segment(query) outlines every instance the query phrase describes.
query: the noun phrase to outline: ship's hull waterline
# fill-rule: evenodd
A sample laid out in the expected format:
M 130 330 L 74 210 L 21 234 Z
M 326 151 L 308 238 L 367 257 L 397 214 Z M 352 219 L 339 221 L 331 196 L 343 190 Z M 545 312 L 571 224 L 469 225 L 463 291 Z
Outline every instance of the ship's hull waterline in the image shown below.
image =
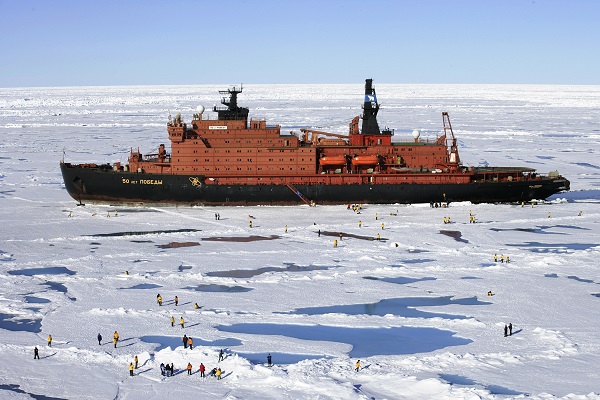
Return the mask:
M 524 202 L 536 199 L 544 199 L 556 193 L 569 189 L 569 181 L 561 177 L 556 178 L 544 177 L 534 181 L 520 181 L 413 184 L 295 184 L 291 187 L 283 184 L 266 184 L 226 185 L 201 183 L 205 178 L 197 175 L 149 174 L 80 167 L 62 163 L 61 168 L 67 192 L 80 203 L 92 202 L 116 204 L 176 204 L 199 205 L 294 205 L 303 203 L 301 196 L 317 204 L 345 204 L 356 203 L 389 204 L 397 203 L 401 204 L 468 201 L 475 203 Z

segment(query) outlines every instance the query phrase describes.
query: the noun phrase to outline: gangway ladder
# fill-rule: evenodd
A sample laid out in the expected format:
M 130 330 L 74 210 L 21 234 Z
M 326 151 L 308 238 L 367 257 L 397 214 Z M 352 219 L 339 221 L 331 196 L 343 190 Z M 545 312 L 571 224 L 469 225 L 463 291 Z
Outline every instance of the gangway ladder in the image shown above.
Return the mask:
M 305 197 L 297 188 L 290 183 L 286 183 L 286 186 L 293 192 L 305 203 L 310 206 L 314 206 L 314 202 L 312 202 Z

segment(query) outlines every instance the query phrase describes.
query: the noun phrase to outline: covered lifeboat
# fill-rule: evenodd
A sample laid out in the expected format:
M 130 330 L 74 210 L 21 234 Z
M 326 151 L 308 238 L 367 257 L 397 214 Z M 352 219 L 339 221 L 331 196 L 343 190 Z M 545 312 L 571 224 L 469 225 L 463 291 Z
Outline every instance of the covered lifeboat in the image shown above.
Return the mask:
M 331 156 L 324 156 L 319 159 L 319 161 L 320 165 L 325 166 L 338 166 L 346 164 L 346 157 L 343 155 L 335 155 Z
M 379 157 L 376 155 L 360 155 L 352 158 L 351 163 L 352 161 L 352 165 L 359 166 L 370 166 L 375 165 L 379 163 Z

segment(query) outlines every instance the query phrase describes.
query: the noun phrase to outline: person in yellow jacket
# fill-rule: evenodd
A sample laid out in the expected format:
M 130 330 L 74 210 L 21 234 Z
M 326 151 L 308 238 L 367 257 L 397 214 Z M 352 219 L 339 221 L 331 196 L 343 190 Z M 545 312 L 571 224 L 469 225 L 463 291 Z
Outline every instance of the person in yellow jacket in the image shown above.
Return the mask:
M 188 375 L 192 375 L 192 364 L 188 362 L 187 369 L 187 371 Z
M 221 378 L 221 376 L 222 372 L 220 368 L 217 368 L 216 375 L 218 380 L 222 379 Z
M 356 363 L 355 368 L 356 372 L 358 372 L 361 365 L 360 361 L 359 359 Z
M 184 318 L 182 317 L 180 317 L 180 322 L 181 328 L 184 328 Z
M 170 319 L 171 323 L 171 326 L 174 327 L 174 321 L 175 321 L 173 316 L 172 315 Z
M 134 371 L 134 366 L 132 362 L 131 364 L 130 362 L 129 367 L 130 376 L 134 376 L 133 369 Z
M 51 335 L 48 335 L 47 342 L 48 342 L 48 346 L 51 347 L 52 343 L 52 339 L 53 340 Z
M 134 358 L 135 365 L 135 369 L 139 368 L 138 367 L 138 360 L 139 362 L 137 354 Z
M 117 345 L 119 339 L 119 335 L 117 331 L 115 331 L 113 335 L 113 340 L 114 346 L 116 349 Z
M 163 302 L 162 296 L 158 295 L 160 296 L 157 296 L 157 301 L 160 307 L 161 305 L 162 307 L 162 300 Z

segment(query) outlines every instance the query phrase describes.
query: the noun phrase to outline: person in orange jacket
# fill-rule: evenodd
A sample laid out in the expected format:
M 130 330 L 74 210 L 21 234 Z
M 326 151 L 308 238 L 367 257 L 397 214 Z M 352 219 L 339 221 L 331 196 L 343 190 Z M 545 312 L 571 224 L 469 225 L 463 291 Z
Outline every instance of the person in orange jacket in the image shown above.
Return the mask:
M 192 373 L 192 364 L 188 362 L 187 369 L 188 376 L 189 375 L 193 374 Z
M 178 306 L 178 302 L 179 302 L 178 296 L 175 296 L 174 301 L 176 306 Z
M 192 337 L 188 337 L 188 345 L 190 350 L 193 350 L 193 341 Z

